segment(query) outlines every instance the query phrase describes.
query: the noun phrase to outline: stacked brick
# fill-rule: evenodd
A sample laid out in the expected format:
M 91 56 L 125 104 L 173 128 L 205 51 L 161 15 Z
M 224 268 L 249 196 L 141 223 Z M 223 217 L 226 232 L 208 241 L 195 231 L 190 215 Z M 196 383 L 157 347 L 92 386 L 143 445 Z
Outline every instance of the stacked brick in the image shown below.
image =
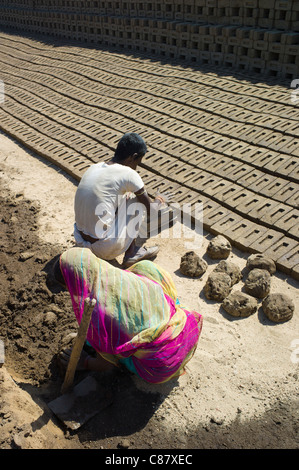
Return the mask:
M 195 0 L 116 0 L 106 1 L 47 0 L 23 0 L 7 2 L 0 0 L 0 26 L 56 36 L 63 38 L 133 50 L 191 63 L 219 65 L 236 69 L 287 79 L 299 78 L 299 2 L 295 0 Z

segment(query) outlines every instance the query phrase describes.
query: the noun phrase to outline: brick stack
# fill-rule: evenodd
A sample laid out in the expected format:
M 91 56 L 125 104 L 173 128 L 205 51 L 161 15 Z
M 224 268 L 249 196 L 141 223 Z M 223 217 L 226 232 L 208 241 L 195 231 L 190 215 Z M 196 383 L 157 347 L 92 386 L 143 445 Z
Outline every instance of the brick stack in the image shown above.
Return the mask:
M 128 49 L 193 63 L 219 65 L 280 78 L 292 79 L 299 77 L 299 2 L 294 0 L 183 0 L 132 0 L 106 1 L 46 0 L 23 0 L 7 2 L 0 0 L 0 25 L 11 28 L 85 42 Z

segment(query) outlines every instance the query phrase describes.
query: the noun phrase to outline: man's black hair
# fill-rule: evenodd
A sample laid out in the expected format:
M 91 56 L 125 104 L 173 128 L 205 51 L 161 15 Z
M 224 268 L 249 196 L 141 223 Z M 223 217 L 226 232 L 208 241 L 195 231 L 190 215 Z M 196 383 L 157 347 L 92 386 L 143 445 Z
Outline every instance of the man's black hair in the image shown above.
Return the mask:
M 143 138 L 139 134 L 135 133 L 125 133 L 118 143 L 114 156 L 114 159 L 118 161 L 122 161 L 135 154 L 137 154 L 137 158 L 143 157 L 147 151 L 147 147 L 145 142 Z

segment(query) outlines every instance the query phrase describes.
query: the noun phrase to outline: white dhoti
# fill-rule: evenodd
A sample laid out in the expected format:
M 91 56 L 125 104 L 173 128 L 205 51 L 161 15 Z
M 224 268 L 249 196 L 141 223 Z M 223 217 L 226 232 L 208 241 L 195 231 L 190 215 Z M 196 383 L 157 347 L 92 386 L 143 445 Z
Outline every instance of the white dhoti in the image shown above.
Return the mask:
M 145 234 L 147 221 L 145 216 L 146 210 L 144 206 L 134 197 L 129 198 L 123 197 L 119 205 L 113 220 L 109 222 L 109 226 L 105 229 L 106 222 L 99 217 L 99 225 L 96 229 L 96 233 L 98 240 L 93 243 L 84 240 L 75 222 L 74 225 L 74 237 L 77 246 L 89 248 L 97 257 L 107 260 L 111 260 L 126 252 L 127 250 L 140 233 Z

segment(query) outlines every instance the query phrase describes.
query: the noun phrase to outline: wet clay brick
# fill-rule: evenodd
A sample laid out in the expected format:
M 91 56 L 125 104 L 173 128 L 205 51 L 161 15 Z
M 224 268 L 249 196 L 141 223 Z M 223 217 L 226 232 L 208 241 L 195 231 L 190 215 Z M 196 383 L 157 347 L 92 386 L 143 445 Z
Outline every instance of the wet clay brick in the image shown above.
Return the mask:
M 245 219 L 241 219 L 243 220 L 227 228 L 225 235 L 230 239 L 233 240 L 233 244 L 238 248 L 253 253 L 259 251 L 253 248 L 252 249 L 252 244 L 262 236 L 265 236 L 267 232 L 267 228 Z
M 298 242 L 296 246 L 291 250 L 276 260 L 276 265 L 278 269 L 289 274 L 292 272 L 293 268 L 295 268 L 299 263 L 299 244 Z
M 265 254 L 264 253 L 269 249 L 277 242 L 281 240 L 285 236 L 280 232 L 276 232 L 273 230 L 268 229 L 265 232 L 262 236 L 256 239 L 250 246 L 250 248 L 256 252 Z
M 228 231 L 238 223 L 240 224 L 243 220 L 242 217 L 238 216 L 239 215 L 232 213 L 234 212 L 231 212 L 227 214 L 222 218 L 217 221 L 212 225 L 210 227 L 209 231 L 216 234 L 222 234 L 232 242 L 233 242 L 234 239 L 228 236 Z
M 284 259 L 286 261 L 291 265 L 295 266 L 297 263 L 298 257 L 297 259 L 298 251 L 298 241 L 288 237 L 284 236 L 279 240 L 269 246 L 263 253 L 271 258 L 275 261 L 275 262 L 280 259 Z

